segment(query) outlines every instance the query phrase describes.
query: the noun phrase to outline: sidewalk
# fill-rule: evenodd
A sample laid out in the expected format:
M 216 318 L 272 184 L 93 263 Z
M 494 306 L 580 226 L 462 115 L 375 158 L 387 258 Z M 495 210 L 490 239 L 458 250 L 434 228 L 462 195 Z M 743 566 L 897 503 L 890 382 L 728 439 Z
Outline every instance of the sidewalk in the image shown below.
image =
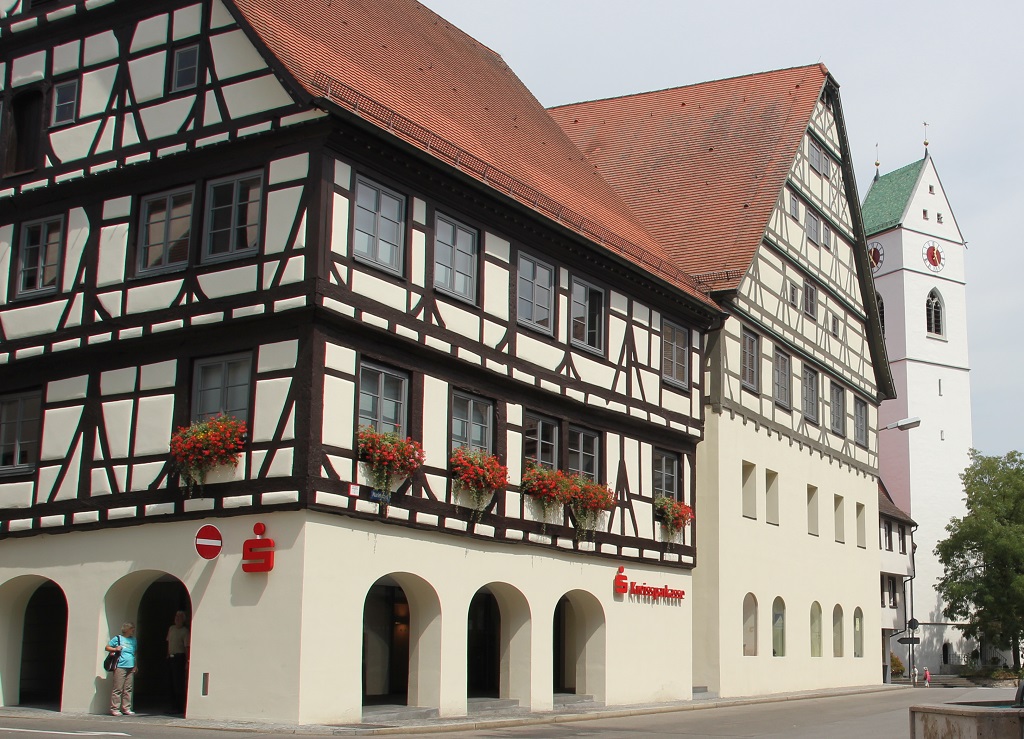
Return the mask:
M 707 710 L 721 707 L 791 701 L 908 689 L 905 685 L 875 685 L 852 688 L 818 690 L 734 698 L 699 698 L 689 701 L 621 706 L 574 708 L 570 705 L 558 711 L 529 713 L 511 710 L 460 717 L 416 718 L 405 720 L 390 720 L 386 724 L 301 725 L 264 722 L 179 718 L 171 716 L 138 714 L 132 717 L 113 717 L 105 714 L 61 713 L 39 708 L 0 707 L 0 718 L 86 718 L 139 729 L 147 725 L 157 725 L 203 730 L 271 733 L 285 735 L 328 736 L 357 736 L 438 733 L 452 731 L 481 730 L 607 718 L 614 718 L 695 710 Z

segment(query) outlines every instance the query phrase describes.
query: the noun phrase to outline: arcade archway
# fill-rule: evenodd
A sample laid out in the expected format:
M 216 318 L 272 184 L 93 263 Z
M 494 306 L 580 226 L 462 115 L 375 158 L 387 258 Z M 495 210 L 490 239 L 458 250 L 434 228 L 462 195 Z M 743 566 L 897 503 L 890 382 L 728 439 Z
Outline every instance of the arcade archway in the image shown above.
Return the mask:
M 590 593 L 577 590 L 566 593 L 557 603 L 554 611 L 553 636 L 553 684 L 555 693 L 562 693 L 592 696 L 594 700 L 603 701 L 605 697 L 606 633 L 604 613 L 599 601 Z

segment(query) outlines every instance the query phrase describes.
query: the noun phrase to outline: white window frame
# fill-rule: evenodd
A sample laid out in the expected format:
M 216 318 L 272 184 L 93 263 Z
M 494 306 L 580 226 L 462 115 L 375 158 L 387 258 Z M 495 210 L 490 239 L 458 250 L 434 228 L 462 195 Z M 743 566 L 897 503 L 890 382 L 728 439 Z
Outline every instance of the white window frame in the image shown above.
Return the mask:
M 194 362 L 191 416 L 192 422 L 204 420 L 222 415 L 230 416 L 247 423 L 251 414 L 252 376 L 252 353 L 238 353 L 201 359 Z M 243 387 L 241 383 L 231 384 L 229 380 L 232 366 L 244 368 L 245 382 L 245 405 L 241 408 L 229 408 L 228 397 L 232 388 Z M 221 382 L 216 386 L 204 386 L 203 381 L 204 369 L 219 366 L 221 370 Z M 219 392 L 218 408 L 214 410 L 201 411 L 202 395 L 206 392 Z
M 171 69 L 170 92 L 177 92 L 194 89 L 198 86 L 201 66 L 200 49 L 199 44 L 193 44 L 175 49 L 173 53 L 173 60 Z M 184 84 L 179 84 L 178 78 L 180 73 L 190 68 L 181 64 L 185 53 L 195 51 L 195 60 L 193 68 L 193 78 L 190 83 Z
M 263 172 L 258 170 L 209 181 L 206 186 L 205 216 L 204 220 L 202 261 L 206 263 L 230 260 L 256 253 L 263 238 L 263 198 L 265 193 Z M 231 224 L 227 229 L 220 228 L 213 232 L 214 214 L 214 190 L 229 184 L 232 186 L 230 209 Z M 247 200 L 246 203 L 255 203 L 255 223 L 238 224 L 240 200 L 240 184 L 256 180 L 258 196 L 255 201 Z M 226 252 L 212 253 L 211 248 L 213 234 L 225 232 L 229 234 L 229 247 Z M 240 230 L 247 230 L 254 226 L 256 230 L 256 243 L 239 246 L 238 239 Z
M 596 352 L 603 352 L 604 341 L 605 299 L 605 291 L 578 277 L 573 277 L 570 281 L 570 339 L 572 344 Z M 583 339 L 577 336 L 582 332 Z
M 355 197 L 353 201 L 353 241 L 352 252 L 355 259 L 400 276 L 404 267 L 407 198 L 402 194 L 381 184 L 362 176 L 357 176 Z M 386 197 L 397 201 L 398 220 L 390 219 L 382 213 L 382 201 Z M 397 234 L 397 242 L 393 243 L 381 238 L 381 226 L 383 222 L 392 223 Z M 360 213 L 367 213 L 372 221 L 372 231 L 364 229 Z M 369 191 L 374 194 L 374 204 L 372 209 L 366 206 L 362 196 Z M 381 256 L 384 251 L 383 245 L 394 252 L 394 260 L 389 260 Z M 359 248 L 360 234 L 367 240 L 369 250 L 365 251 Z
M 443 213 L 437 213 L 435 221 L 434 268 L 434 287 L 459 299 L 475 304 L 478 290 L 479 231 Z M 449 243 L 441 239 L 442 223 L 451 229 L 454 243 Z M 460 234 L 466 234 L 470 240 L 468 251 L 465 247 L 465 242 L 460 238 Z M 460 274 L 468 285 L 461 291 L 458 286 Z M 444 252 L 450 256 L 449 264 L 442 263 L 440 256 Z M 447 270 L 447 279 L 440 276 L 443 270 Z M 460 270 L 460 265 L 466 268 Z
M 517 282 L 517 322 L 548 334 L 553 334 L 554 324 L 555 269 L 550 265 L 528 254 L 520 252 L 518 259 Z M 537 269 L 544 269 L 548 274 L 547 284 L 541 284 L 537 277 Z M 531 267 L 532 277 L 524 277 L 524 263 Z M 547 317 L 539 321 L 536 316 L 540 310 L 547 311 Z M 524 316 L 523 306 L 529 306 L 529 315 Z M 526 285 L 530 286 L 528 291 L 523 289 Z
M 15 474 L 33 469 L 38 462 L 42 436 L 43 417 L 42 394 L 39 390 L 0 395 L 0 475 Z M 34 439 L 28 439 L 30 433 L 23 427 L 32 422 L 36 425 Z M 5 454 L 10 454 L 10 462 L 4 464 Z M 29 417 L 34 410 L 35 418 Z
M 493 451 L 493 438 L 494 406 L 493 402 L 472 394 L 454 390 L 452 394 L 451 417 L 451 449 L 465 447 L 472 451 L 479 451 L 489 454 Z M 470 429 L 475 426 L 482 429 L 484 439 L 482 443 L 474 443 L 474 434 Z M 468 430 L 467 434 L 457 436 L 456 429 L 456 421 L 463 422 Z M 482 410 L 485 420 L 481 423 L 474 420 L 475 415 L 474 410 Z M 462 411 L 464 406 L 465 413 L 463 418 Z
M 186 187 L 146 196 L 140 199 L 139 234 L 137 241 L 137 273 L 142 274 L 151 274 L 184 268 L 188 264 L 191 250 L 192 234 L 196 200 L 194 187 Z M 190 195 L 186 252 L 184 259 L 172 262 L 167 261 L 170 249 L 170 230 L 173 219 L 169 217 L 172 212 L 172 203 L 176 197 L 185 194 Z M 163 235 L 161 241 L 153 244 L 145 244 L 150 230 L 147 221 L 147 208 L 149 203 L 164 201 L 166 217 L 163 221 Z M 162 245 L 162 257 L 159 265 L 151 266 L 146 264 L 147 249 L 158 245 Z
M 740 374 L 741 386 L 757 393 L 759 392 L 759 352 L 760 337 L 754 332 L 744 327 L 741 331 L 741 357 Z
M 668 383 L 685 388 L 689 386 L 690 330 L 665 319 L 662 326 L 662 376 Z M 680 362 L 680 353 L 683 357 Z M 682 342 L 678 341 L 681 336 Z
M 78 115 L 79 82 L 77 78 L 57 83 L 53 86 L 52 94 L 51 127 L 68 125 L 76 122 Z M 70 98 L 62 101 L 62 97 Z
M 16 296 L 23 297 L 48 294 L 55 292 L 59 289 L 64 251 L 64 220 L 62 215 L 25 222 L 21 227 L 18 254 L 18 264 Z M 57 224 L 57 236 L 54 254 L 49 254 L 53 242 L 45 239 L 52 224 Z M 29 230 L 39 227 L 39 243 L 28 246 Z M 25 274 L 30 271 L 35 271 L 36 277 L 32 286 L 25 287 Z M 51 284 L 43 284 L 45 272 L 49 269 L 53 269 L 53 279 Z M 36 250 L 36 255 L 30 266 L 26 262 L 27 256 L 26 252 L 30 248 Z

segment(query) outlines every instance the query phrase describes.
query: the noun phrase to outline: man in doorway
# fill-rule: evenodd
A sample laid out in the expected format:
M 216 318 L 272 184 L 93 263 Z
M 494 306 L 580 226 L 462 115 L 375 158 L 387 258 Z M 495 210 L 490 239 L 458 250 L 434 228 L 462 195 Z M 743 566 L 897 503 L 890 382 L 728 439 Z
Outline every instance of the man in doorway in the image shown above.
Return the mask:
M 180 610 L 175 613 L 173 625 L 169 627 L 166 640 L 168 647 L 168 672 L 172 714 L 184 714 L 186 705 L 188 668 L 190 645 L 190 632 L 186 624 L 186 613 Z

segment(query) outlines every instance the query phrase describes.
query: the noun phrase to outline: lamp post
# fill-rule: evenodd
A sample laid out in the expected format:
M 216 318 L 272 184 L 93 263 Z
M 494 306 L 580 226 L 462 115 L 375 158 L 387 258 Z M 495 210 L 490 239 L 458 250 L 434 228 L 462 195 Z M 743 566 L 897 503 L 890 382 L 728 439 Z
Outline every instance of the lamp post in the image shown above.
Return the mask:
M 896 429 L 904 431 L 919 427 L 921 424 L 921 417 L 909 417 L 894 422 L 880 428 L 879 430 L 891 430 Z

